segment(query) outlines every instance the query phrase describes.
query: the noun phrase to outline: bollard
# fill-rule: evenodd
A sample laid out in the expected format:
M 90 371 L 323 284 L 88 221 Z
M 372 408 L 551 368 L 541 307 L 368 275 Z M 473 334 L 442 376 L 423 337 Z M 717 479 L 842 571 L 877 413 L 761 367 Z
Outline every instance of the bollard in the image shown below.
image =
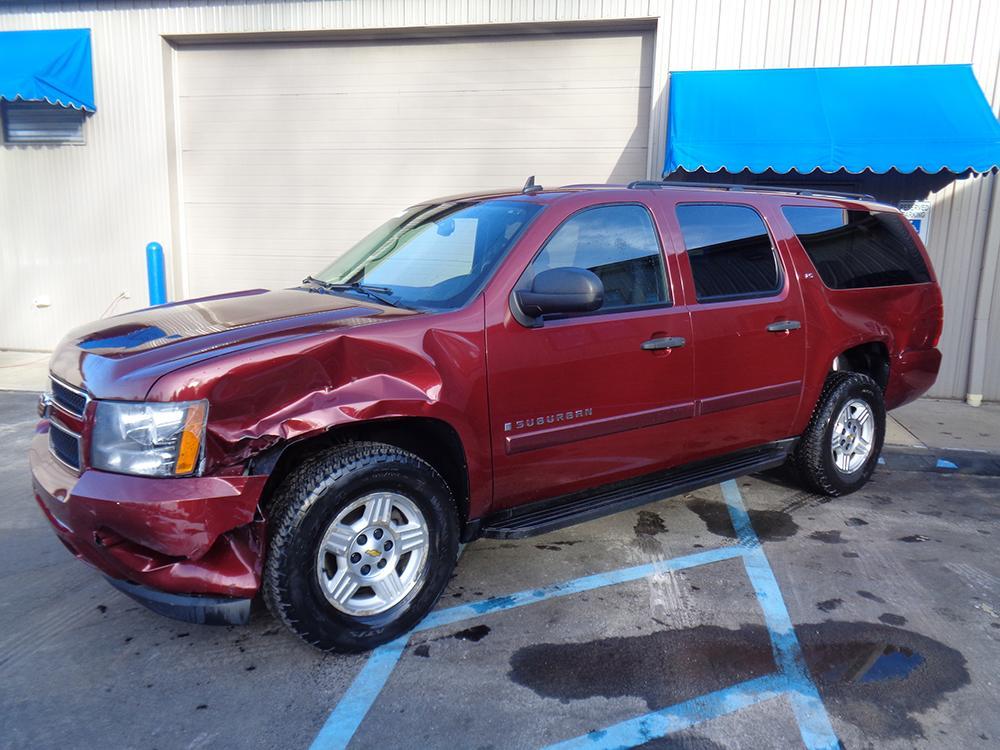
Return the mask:
M 150 306 L 160 305 L 167 302 L 166 292 L 164 256 L 162 245 L 156 242 L 150 242 L 146 247 L 146 253 L 149 300 Z

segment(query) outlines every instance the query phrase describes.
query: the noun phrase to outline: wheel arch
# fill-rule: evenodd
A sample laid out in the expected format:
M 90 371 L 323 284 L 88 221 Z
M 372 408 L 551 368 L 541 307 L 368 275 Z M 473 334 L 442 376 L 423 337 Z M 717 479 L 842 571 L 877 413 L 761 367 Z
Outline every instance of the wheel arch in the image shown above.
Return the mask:
M 413 453 L 431 465 L 447 483 L 455 499 L 460 521 L 465 525 L 469 516 L 470 493 L 468 463 L 464 446 L 458 432 L 444 420 L 430 417 L 407 417 L 391 417 L 341 424 L 321 433 L 286 441 L 267 449 L 252 459 L 249 468 L 250 474 L 268 474 L 268 480 L 262 495 L 262 507 L 266 510 L 267 504 L 274 491 L 293 470 L 312 455 L 338 444 L 359 441 L 381 442 Z
M 890 359 L 889 348 L 883 340 L 871 340 L 866 342 L 853 345 L 843 350 L 833 358 L 831 365 L 831 371 L 839 371 L 854 372 L 867 375 L 873 379 L 884 392 L 889 383 L 890 365 Z

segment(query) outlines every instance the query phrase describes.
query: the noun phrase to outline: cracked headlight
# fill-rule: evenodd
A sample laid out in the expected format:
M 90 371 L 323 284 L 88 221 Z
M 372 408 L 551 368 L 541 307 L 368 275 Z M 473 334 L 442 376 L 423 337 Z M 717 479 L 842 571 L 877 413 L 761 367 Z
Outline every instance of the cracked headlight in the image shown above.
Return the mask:
M 128 474 L 163 477 L 190 475 L 197 470 L 202 453 L 208 405 L 206 401 L 165 403 L 97 401 L 90 451 L 92 468 Z

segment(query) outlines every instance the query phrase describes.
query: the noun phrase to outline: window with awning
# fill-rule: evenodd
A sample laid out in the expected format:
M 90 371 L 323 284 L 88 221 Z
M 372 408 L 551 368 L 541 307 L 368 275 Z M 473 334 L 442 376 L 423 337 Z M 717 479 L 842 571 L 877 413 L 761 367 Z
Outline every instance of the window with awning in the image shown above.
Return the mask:
M 0 101 L 2 105 L 4 142 L 11 144 L 54 143 L 82 143 L 84 118 L 95 111 L 90 29 L 56 29 L 0 32 Z
M 930 173 L 987 172 L 1000 166 L 1000 124 L 981 90 L 970 65 L 925 65 L 674 72 L 670 77 L 667 149 L 663 175 L 678 171 L 807 173 L 819 171 Z

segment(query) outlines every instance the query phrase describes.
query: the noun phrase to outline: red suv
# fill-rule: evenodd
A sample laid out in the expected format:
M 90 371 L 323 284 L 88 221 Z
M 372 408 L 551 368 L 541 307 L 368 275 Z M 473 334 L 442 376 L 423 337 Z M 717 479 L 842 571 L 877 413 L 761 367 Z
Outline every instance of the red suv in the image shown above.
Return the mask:
M 939 369 L 942 298 L 925 250 L 900 212 L 862 197 L 655 183 L 541 189 L 530 182 L 523 190 L 447 198 L 415 206 L 376 230 L 324 270 L 291 289 L 243 291 L 128 313 L 73 331 L 55 351 L 30 458 L 36 499 L 69 551 L 102 571 L 115 586 L 163 614 L 197 622 L 246 622 L 252 598 L 260 592 L 273 614 L 305 640 L 323 649 L 358 650 L 382 644 L 413 627 L 432 608 L 453 571 L 459 546 L 480 536 L 522 538 L 791 461 L 809 489 L 832 496 L 852 492 L 871 477 L 882 445 L 886 411 L 926 392 Z

